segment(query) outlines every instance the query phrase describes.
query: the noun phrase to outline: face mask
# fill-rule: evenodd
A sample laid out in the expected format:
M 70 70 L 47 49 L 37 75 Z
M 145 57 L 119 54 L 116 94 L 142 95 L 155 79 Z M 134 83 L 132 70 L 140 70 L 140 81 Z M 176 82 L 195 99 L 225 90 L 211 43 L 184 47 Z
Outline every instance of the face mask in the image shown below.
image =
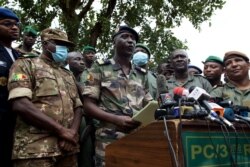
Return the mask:
M 62 63 L 66 61 L 68 54 L 68 48 L 66 46 L 56 45 L 56 52 L 52 53 L 51 53 L 53 58 L 55 62 L 60 63 Z
M 144 65 L 148 63 L 148 55 L 146 53 L 140 52 L 138 52 L 133 55 L 133 59 L 132 60 L 133 64 L 140 66 Z

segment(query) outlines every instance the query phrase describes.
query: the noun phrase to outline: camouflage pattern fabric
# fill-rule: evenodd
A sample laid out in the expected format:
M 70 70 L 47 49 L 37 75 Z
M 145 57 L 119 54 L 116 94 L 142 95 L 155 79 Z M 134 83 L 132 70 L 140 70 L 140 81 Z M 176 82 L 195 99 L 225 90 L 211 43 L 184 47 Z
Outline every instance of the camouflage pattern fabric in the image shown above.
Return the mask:
M 37 56 L 41 55 L 39 54 L 41 53 L 33 49 L 31 52 L 27 52 L 22 49 L 22 45 L 20 45 L 14 49 L 20 54 L 18 55 L 22 56 L 26 54 L 30 54 L 29 53 L 36 55 Z
M 21 58 L 17 60 L 11 69 L 8 86 L 10 92 L 9 95 L 9 100 L 20 97 L 28 97 L 39 110 L 65 127 L 69 128 L 72 122 L 74 114 L 74 109 L 82 105 L 81 101 L 80 101 L 73 75 L 67 70 L 62 68 L 57 64 L 43 58 L 36 57 L 32 58 Z M 64 154 L 59 148 L 57 143 L 58 139 L 53 133 L 34 127 L 27 123 L 18 116 L 16 126 L 13 154 L 13 159 L 36 158 L 62 155 Z M 73 152 L 77 152 L 79 148 L 75 148 Z
M 127 77 L 123 72 L 120 65 L 115 63 L 114 59 L 110 59 L 105 61 L 99 61 L 95 62 L 89 72 L 88 78 L 86 84 L 84 88 L 83 95 L 93 98 L 97 100 L 100 108 L 105 111 L 111 113 L 118 115 L 123 115 L 132 116 L 138 111 L 143 108 L 144 104 L 147 104 L 152 98 L 149 92 L 148 87 L 148 82 L 146 73 L 142 71 L 138 68 L 132 67 L 130 73 Z M 118 139 L 122 137 L 126 134 L 119 131 L 114 124 L 109 123 L 107 122 L 101 121 L 96 131 L 96 166 L 104 166 L 105 147 L 109 144 Z
M 59 156 L 46 158 L 32 159 L 22 159 L 14 160 L 13 167 L 77 167 L 77 164 L 76 155 L 71 155 L 67 156 Z
M 80 81 L 81 85 L 85 85 L 85 81 L 86 82 L 88 78 L 87 78 L 89 73 L 89 69 L 87 68 L 85 68 L 80 77 Z
M 233 85 L 234 84 L 228 83 L 226 83 L 222 86 L 220 86 L 213 89 L 210 93 L 211 96 L 214 97 L 220 97 L 224 99 L 225 100 L 232 101 L 234 105 L 246 106 L 250 107 L 250 89 L 243 91 L 240 90 Z
M 157 100 L 157 88 L 156 77 L 150 72 L 152 71 L 148 71 L 147 74 L 149 85 L 149 91 L 151 95 L 154 99 L 155 100 Z
M 188 75 L 188 79 L 184 82 L 183 83 L 176 80 L 175 76 L 171 76 L 171 78 L 170 79 L 166 81 L 166 86 L 168 87 L 168 91 L 171 93 L 173 93 L 173 89 L 176 87 L 183 87 L 187 89 L 188 89 L 192 86 L 194 86 L 199 87 L 207 91 L 208 92 L 210 92 L 212 90 L 212 86 L 211 85 L 207 79 L 200 75 Z

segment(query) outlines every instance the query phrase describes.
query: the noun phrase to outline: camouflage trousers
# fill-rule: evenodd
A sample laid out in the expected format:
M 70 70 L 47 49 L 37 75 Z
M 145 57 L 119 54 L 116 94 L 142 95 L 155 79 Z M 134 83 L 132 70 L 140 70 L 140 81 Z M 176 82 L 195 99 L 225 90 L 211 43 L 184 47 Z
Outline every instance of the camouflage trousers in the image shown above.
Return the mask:
M 48 157 L 42 158 L 24 159 L 19 159 L 13 160 L 13 167 L 77 167 L 77 156 L 75 155 L 70 155 L 68 156 L 64 156 Z
M 115 128 L 100 128 L 98 129 L 97 129 L 95 134 L 96 134 L 95 158 L 95 167 L 104 167 L 105 165 L 105 150 L 106 146 L 119 139 L 125 136 L 126 134 L 115 130 Z

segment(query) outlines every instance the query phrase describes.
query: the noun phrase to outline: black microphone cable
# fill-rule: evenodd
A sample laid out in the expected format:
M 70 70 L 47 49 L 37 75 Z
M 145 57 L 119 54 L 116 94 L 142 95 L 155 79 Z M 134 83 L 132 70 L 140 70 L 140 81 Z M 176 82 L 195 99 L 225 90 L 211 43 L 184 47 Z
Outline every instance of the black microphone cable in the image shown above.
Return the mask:
M 173 147 L 171 138 L 170 138 L 167 125 L 166 119 L 167 118 L 163 117 L 165 128 L 164 134 L 167 138 L 167 143 L 170 149 L 170 153 L 172 158 L 174 162 L 174 167 L 179 167 L 178 164 L 177 157 L 176 159 L 176 154 Z
M 216 148 L 215 144 L 214 143 L 211 136 L 211 128 L 210 130 L 209 120 L 206 120 L 206 121 L 208 128 L 208 132 L 209 138 L 211 142 L 211 144 L 214 146 L 212 147 Z M 216 157 L 219 157 L 217 158 L 219 161 L 220 162 L 219 154 L 217 150 L 217 149 L 214 149 L 216 154 Z M 221 124 L 220 126 L 222 126 Z
M 225 132 L 223 128 L 225 128 L 225 129 L 228 134 L 228 130 L 226 126 L 227 125 L 222 125 L 224 126 L 221 126 L 222 133 L 224 138 L 225 143 L 228 149 L 230 161 L 231 161 L 231 166 L 236 167 L 237 167 L 234 160 L 232 155 L 232 151 L 227 139 L 226 138 Z

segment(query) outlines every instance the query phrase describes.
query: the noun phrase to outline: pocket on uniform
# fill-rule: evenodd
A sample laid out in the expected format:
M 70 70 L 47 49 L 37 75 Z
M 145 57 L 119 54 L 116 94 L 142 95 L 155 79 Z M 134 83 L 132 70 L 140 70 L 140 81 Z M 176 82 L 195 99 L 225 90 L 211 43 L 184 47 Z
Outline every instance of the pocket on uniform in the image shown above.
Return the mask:
M 37 75 L 36 80 L 36 84 L 35 88 L 36 96 L 40 97 L 41 96 L 45 96 L 58 95 L 59 93 L 57 83 L 55 76 L 54 76 L 50 73 L 46 71 L 44 71 L 39 75 Z
M 65 76 L 64 81 L 67 85 L 66 85 L 70 96 L 71 98 L 75 98 L 77 93 L 78 93 L 76 86 L 76 83 L 75 83 L 73 78 L 71 77 L 66 77 Z

